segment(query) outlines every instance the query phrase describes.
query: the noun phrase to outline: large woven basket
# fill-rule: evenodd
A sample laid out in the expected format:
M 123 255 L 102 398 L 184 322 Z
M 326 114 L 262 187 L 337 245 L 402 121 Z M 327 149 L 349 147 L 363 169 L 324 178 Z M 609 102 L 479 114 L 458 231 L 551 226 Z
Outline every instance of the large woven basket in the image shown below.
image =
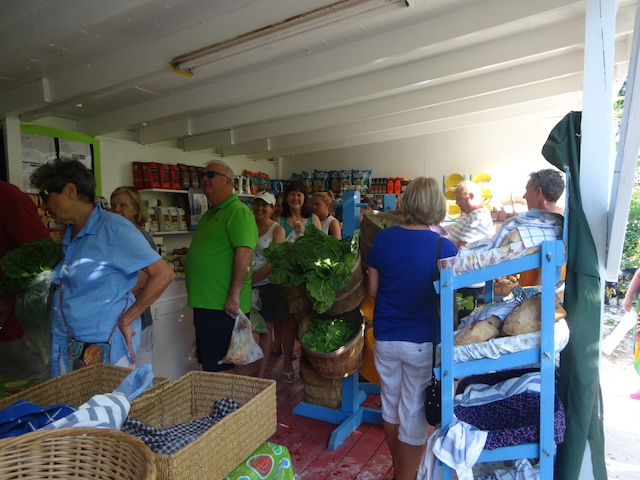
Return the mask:
M 4 409 L 19 400 L 27 400 L 33 402 L 42 407 L 46 407 L 56 404 L 66 404 L 78 407 L 95 395 L 112 392 L 133 370 L 106 364 L 96 364 L 65 374 L 58 376 L 23 391 L 0 400 L 0 409 Z M 145 395 L 152 392 L 164 384 L 168 383 L 168 377 L 156 376 L 152 385 L 140 395 Z
M 301 347 L 305 356 L 309 361 L 312 367 L 322 376 L 331 379 L 340 379 L 348 376 L 352 374 L 362 366 L 363 360 L 365 321 L 359 309 L 339 316 L 357 324 L 359 328 L 357 333 L 351 341 L 337 350 L 329 353 L 319 352 L 310 349 L 301 341 Z M 314 316 L 323 317 L 312 312 L 312 314 L 304 318 L 300 323 L 298 330 L 298 338 L 302 339 L 303 335 L 309 330 L 310 321 Z
M 81 479 L 112 480 L 152 480 L 156 478 L 156 468 L 152 452 L 142 441 L 135 437 L 117 430 L 93 428 L 67 427 L 55 430 L 40 430 L 0 440 L 0 479 L 5 480 Z
M 375 236 L 382 228 L 377 224 L 384 224 L 386 228 L 404 223 L 404 217 L 402 213 L 398 211 L 382 212 L 373 210 L 366 212 L 363 220 L 360 225 L 361 233 L 359 240 L 359 250 L 361 255 L 363 268 L 368 269 L 367 257 L 372 245 Z
M 134 400 L 129 415 L 155 427 L 161 428 L 193 421 L 210 414 L 215 401 L 225 397 L 230 397 L 242 405 L 238 410 L 226 416 L 194 441 L 173 454 L 154 454 L 159 480 L 190 480 L 195 479 L 222 480 L 275 432 L 277 423 L 275 381 L 231 374 L 192 371 L 151 394 Z

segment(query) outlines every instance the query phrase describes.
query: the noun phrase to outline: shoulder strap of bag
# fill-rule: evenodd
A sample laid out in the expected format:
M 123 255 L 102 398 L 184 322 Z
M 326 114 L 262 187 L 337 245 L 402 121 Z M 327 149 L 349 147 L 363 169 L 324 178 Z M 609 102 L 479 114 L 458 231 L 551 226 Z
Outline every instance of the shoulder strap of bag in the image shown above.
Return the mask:
M 439 307 L 440 295 L 436 293 L 436 307 L 435 305 L 436 315 L 433 324 L 433 333 L 432 362 L 432 369 L 435 365 L 436 357 L 437 329 L 438 327 L 439 311 Z M 435 262 L 436 277 L 435 278 L 436 281 L 440 279 L 440 272 L 439 268 L 438 261 L 440 257 L 440 248 L 442 240 L 442 236 L 439 236 L 436 247 Z

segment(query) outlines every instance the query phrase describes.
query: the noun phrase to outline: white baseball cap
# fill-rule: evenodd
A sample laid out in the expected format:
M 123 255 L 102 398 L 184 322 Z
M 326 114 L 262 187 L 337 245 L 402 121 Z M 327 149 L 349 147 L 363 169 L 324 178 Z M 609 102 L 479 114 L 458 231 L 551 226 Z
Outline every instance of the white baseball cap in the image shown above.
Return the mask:
M 258 199 L 259 199 L 272 206 L 276 206 L 276 200 L 275 196 L 271 193 L 267 191 L 260 191 L 255 195 L 254 200 L 254 201 Z

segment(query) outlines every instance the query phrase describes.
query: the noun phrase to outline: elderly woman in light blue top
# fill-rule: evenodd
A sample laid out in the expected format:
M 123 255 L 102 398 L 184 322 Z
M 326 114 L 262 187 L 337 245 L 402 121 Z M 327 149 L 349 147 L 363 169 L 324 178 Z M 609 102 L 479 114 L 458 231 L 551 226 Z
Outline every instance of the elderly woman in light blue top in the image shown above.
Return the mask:
M 77 160 L 56 159 L 36 169 L 30 179 L 32 184 L 40 189 L 40 195 L 56 221 L 66 225 L 62 246 L 64 258 L 54 269 L 54 289 L 51 315 L 52 327 L 52 376 L 68 372 L 68 339 L 90 343 L 109 342 L 110 352 L 107 361 L 112 364 L 133 367 L 140 338 L 140 314 L 155 301 L 174 278 L 174 273 L 149 245 L 139 230 L 128 220 L 116 214 L 102 210 L 98 205 L 94 205 L 96 184 L 92 173 Z M 148 274 L 148 280 L 137 298 L 131 293 L 137 283 L 139 269 Z

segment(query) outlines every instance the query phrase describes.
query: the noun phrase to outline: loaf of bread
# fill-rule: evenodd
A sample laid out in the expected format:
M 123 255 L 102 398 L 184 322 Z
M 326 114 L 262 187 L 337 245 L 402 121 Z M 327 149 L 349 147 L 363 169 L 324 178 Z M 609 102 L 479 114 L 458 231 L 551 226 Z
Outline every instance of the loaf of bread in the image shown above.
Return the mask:
M 501 330 L 503 335 L 508 336 L 534 332 L 541 330 L 541 293 L 525 299 L 521 304 L 514 308 L 510 314 L 506 317 Z M 561 295 L 556 295 L 555 300 L 555 309 L 554 322 L 566 317 L 566 312 L 560 303 L 560 299 Z
M 493 316 L 485 320 L 475 322 L 463 328 L 454 338 L 454 346 L 459 346 L 483 342 L 493 338 L 497 338 L 499 335 L 499 330 L 494 324 L 497 318 L 498 325 L 500 321 L 499 317 Z

